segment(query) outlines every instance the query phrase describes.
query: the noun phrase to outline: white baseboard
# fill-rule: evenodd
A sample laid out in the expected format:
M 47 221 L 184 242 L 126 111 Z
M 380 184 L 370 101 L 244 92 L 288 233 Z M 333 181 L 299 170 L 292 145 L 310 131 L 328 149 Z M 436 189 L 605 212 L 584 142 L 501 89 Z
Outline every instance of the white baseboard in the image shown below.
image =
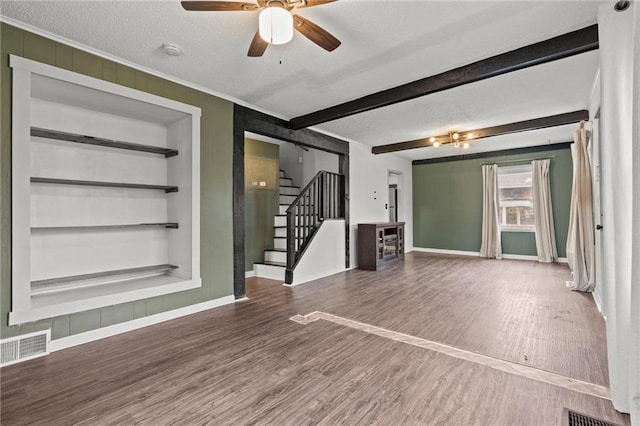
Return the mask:
M 604 318 L 603 312 L 602 305 L 602 304 L 599 293 L 595 292 L 597 291 L 592 291 L 591 294 L 593 298 L 595 303 L 598 310 Z M 606 316 L 605 319 L 606 321 Z
M 503 253 L 502 256 L 503 259 L 520 260 L 536 261 L 538 260 L 537 256 L 527 255 L 506 254 Z
M 447 254 L 464 256 L 468 256 L 479 257 L 481 253 L 477 252 L 465 251 L 430 248 L 413 247 L 413 251 L 420 252 L 443 254 Z M 503 252 L 502 258 L 504 259 L 537 261 L 537 256 L 527 255 L 505 254 Z M 558 258 L 557 263 L 568 263 L 567 257 Z
M 200 312 L 225 305 L 231 304 L 235 302 L 235 296 L 231 295 L 220 298 L 149 316 L 85 332 L 54 340 L 51 341 L 51 352 L 56 351 L 94 341 L 141 328 L 184 316 Z
M 430 248 L 414 247 L 412 251 L 421 252 L 433 253 L 442 254 L 447 254 L 465 256 L 470 256 L 479 257 L 481 253 L 477 252 L 465 251 Z
M 245 278 L 255 277 L 256 275 L 256 274 L 255 270 L 251 270 L 253 271 L 246 271 L 245 274 Z

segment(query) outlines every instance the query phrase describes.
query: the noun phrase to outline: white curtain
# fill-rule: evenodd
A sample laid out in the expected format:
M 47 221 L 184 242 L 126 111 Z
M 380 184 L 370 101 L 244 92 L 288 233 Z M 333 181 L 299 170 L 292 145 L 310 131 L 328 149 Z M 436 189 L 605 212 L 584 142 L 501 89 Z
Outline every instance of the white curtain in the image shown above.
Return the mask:
M 584 128 L 584 123 L 580 123 L 580 128 L 574 132 L 574 143 L 571 147 L 573 163 L 573 179 L 570 208 L 569 225 L 566 246 L 568 262 L 572 272 L 572 280 L 566 283 L 570 288 L 581 291 L 593 291 L 595 278 L 595 246 L 591 171 L 587 147 L 591 133 Z
M 550 163 L 549 159 L 532 161 L 532 178 L 533 200 L 535 223 L 535 238 L 538 261 L 547 263 L 557 261 L 557 255 L 551 198 L 549 178 Z
M 601 77 L 601 114 L 600 118 L 601 152 L 601 181 L 603 224 L 602 236 L 603 246 L 603 285 L 605 303 L 609 373 L 613 406 L 620 411 L 630 413 L 632 425 L 640 425 L 640 4 L 636 0 L 627 11 L 617 13 L 613 9 L 613 1 L 600 6 L 598 15 Z
M 498 193 L 497 165 L 482 165 L 483 187 L 483 210 L 482 233 L 482 243 L 480 253 L 481 257 L 494 258 L 501 258 L 502 254 L 500 230 L 499 212 L 498 203 Z

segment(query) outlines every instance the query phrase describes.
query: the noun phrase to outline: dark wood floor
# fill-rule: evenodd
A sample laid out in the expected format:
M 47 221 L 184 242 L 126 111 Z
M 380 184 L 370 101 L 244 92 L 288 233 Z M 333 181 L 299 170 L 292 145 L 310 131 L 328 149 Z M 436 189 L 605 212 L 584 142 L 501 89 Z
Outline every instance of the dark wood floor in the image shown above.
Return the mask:
M 249 300 L 51 354 L 45 357 L 1 369 L 1 423 L 8 425 L 35 424 L 292 424 L 342 424 L 559 425 L 563 406 L 620 424 L 629 424 L 629 418 L 615 412 L 609 400 L 586 395 L 321 320 L 302 327 L 287 318 L 317 310 L 602 385 L 608 385 L 604 326 L 590 295 L 570 291 L 563 286 L 570 273 L 566 266 L 507 260 L 501 261 L 410 253 L 404 262 L 379 272 L 353 270 L 290 289 L 271 280 L 247 279 Z

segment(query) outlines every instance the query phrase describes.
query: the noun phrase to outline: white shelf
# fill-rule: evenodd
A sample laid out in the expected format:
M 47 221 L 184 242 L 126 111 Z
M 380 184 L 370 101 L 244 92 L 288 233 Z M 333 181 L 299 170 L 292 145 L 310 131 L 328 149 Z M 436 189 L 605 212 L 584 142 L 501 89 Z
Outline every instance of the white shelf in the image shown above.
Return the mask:
M 166 158 L 178 155 L 178 150 L 150 145 L 146 145 L 96 137 L 65 132 L 55 130 L 32 127 L 30 132 L 31 136 L 77 143 L 89 145 L 94 145 L 126 150 L 145 152 L 163 155 Z
M 66 185 L 87 186 L 121 188 L 125 188 L 149 190 L 162 190 L 167 193 L 178 192 L 178 187 L 169 185 L 157 185 L 133 183 L 117 182 L 92 181 L 86 180 L 65 179 L 41 177 L 31 177 L 30 180 L 33 183 Z

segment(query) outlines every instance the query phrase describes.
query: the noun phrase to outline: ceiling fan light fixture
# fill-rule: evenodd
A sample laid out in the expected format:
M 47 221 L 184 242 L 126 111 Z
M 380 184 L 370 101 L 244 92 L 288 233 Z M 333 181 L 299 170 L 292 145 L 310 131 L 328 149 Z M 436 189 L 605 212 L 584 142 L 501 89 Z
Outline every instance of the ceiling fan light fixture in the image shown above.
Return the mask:
M 293 37 L 293 18 L 291 13 L 278 4 L 278 5 L 268 7 L 261 11 L 259 17 L 259 33 L 261 38 L 268 43 L 278 45 L 288 43 Z

